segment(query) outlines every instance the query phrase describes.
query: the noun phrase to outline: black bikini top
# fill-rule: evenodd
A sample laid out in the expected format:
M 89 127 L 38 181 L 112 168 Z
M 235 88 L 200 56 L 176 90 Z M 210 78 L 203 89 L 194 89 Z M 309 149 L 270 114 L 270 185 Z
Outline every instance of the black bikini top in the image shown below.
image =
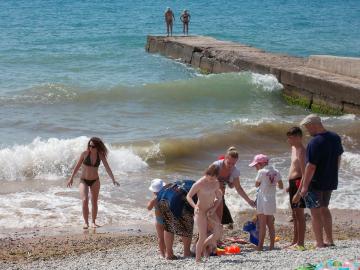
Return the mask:
M 85 159 L 84 158 L 83 164 L 87 166 L 95 167 L 99 167 L 100 163 L 100 158 L 98 152 L 97 154 L 97 158 L 95 164 L 93 164 L 91 163 L 90 152 L 89 153 Z

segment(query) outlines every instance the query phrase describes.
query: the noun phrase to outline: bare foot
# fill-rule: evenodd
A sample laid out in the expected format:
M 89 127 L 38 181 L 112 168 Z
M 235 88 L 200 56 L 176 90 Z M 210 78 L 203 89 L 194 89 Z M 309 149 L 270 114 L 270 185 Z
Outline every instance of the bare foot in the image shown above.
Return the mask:
M 92 223 L 91 226 L 91 228 L 96 228 L 101 227 L 101 226 L 95 223 Z
M 89 225 L 85 223 L 83 226 L 83 229 L 88 229 L 89 227 Z

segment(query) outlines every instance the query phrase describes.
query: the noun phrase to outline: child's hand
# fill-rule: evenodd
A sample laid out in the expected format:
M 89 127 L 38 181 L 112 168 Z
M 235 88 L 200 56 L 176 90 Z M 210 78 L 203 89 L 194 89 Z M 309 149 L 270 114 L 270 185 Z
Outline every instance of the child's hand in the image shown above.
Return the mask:
M 288 194 L 289 192 L 289 188 L 288 186 L 285 190 Z

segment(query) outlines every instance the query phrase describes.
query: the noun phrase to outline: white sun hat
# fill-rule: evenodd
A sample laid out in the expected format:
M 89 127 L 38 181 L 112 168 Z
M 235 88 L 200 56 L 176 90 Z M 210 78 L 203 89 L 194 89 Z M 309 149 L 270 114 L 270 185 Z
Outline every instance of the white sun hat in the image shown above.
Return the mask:
M 149 188 L 150 191 L 155 192 L 159 192 L 165 184 L 163 180 L 159 179 L 153 179 L 151 182 L 151 184 Z

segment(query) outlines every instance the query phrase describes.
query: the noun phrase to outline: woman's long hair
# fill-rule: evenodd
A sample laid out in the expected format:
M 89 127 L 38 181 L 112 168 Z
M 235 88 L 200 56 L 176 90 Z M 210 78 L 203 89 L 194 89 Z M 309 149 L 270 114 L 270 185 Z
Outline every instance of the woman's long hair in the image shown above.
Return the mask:
M 104 155 L 104 157 L 107 157 L 108 151 L 107 147 L 105 145 L 101 139 L 97 137 L 93 137 L 89 140 L 88 144 L 88 148 L 89 150 L 90 146 L 91 141 L 95 146 L 98 152 Z

